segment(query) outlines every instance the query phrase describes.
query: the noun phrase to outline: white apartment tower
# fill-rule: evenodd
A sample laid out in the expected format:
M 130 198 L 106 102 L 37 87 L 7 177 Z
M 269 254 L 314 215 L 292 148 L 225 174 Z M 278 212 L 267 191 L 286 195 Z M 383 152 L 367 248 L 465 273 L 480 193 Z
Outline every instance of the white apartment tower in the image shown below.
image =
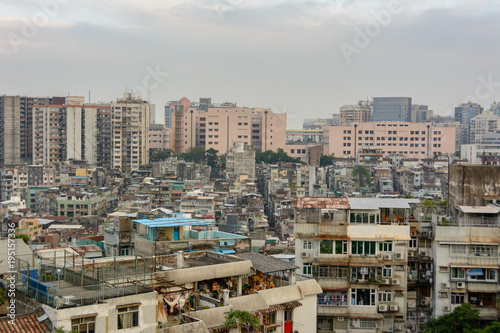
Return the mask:
M 128 172 L 138 171 L 140 165 L 149 163 L 149 103 L 143 100 L 137 99 L 133 93 L 124 93 L 123 98 L 111 103 L 111 138 L 112 148 L 111 153 L 112 157 L 111 164 L 112 168 L 117 168 L 123 171 Z

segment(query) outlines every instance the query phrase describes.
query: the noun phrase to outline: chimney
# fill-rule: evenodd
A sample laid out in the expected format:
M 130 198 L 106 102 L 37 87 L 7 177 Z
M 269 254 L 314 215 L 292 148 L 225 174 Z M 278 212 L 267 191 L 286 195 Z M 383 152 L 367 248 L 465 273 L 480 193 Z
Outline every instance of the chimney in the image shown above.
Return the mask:
M 177 254 L 177 268 L 180 269 L 184 267 L 184 257 L 183 253 L 185 253 L 182 251 L 178 251 Z

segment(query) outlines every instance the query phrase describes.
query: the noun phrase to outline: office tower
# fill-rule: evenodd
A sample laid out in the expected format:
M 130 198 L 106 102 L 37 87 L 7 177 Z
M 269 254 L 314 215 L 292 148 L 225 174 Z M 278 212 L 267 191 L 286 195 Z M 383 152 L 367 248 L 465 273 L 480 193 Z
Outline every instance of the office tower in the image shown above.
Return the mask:
M 371 105 L 369 101 L 359 101 L 357 105 L 343 105 L 340 109 L 340 125 L 347 125 L 355 122 L 360 123 L 368 122 L 372 121 L 372 109 Z
M 111 125 L 112 159 L 111 164 L 112 168 L 118 168 L 125 172 L 129 172 L 138 171 L 140 165 L 149 163 L 149 103 L 140 99 L 137 99 L 133 93 L 124 93 L 123 98 L 111 103 Z
M 412 100 L 408 97 L 373 97 L 373 121 L 377 122 L 382 121 L 411 121 L 411 106 Z

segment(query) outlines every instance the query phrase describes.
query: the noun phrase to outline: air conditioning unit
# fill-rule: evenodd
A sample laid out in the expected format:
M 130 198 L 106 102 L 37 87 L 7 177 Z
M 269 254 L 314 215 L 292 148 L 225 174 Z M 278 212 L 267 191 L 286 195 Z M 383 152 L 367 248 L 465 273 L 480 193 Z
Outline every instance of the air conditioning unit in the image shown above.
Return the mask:
M 381 279 L 380 284 L 385 285 L 389 285 L 390 283 L 390 279 L 386 278 L 385 279 Z
M 338 321 L 341 322 L 339 321 L 344 321 L 344 317 L 338 317 Z
M 394 328 L 395 331 L 399 331 L 403 330 L 402 326 L 400 325 L 395 325 Z
M 441 285 L 442 288 L 446 289 L 450 288 L 450 283 L 448 282 L 442 282 Z
M 457 282 L 457 288 L 460 289 L 465 289 L 465 282 Z
M 309 257 L 309 253 L 305 252 L 302 252 L 301 256 L 304 258 Z
M 383 260 L 391 260 L 392 259 L 392 255 L 390 254 L 386 254 L 384 255 L 383 256 Z
M 420 302 L 421 307 L 422 306 L 426 306 L 427 304 L 427 300 L 425 299 L 421 299 Z
M 409 252 L 408 253 L 408 257 L 410 258 L 414 258 L 415 256 L 415 252 L 411 251 Z
M 450 312 L 451 310 L 451 306 L 449 305 L 444 305 L 443 308 L 443 312 Z
M 404 253 L 402 252 L 398 252 L 395 254 L 395 258 L 398 259 L 404 259 Z
M 381 312 L 387 312 L 388 308 L 389 307 L 385 304 L 380 304 L 378 308 L 378 311 Z
M 399 306 L 397 305 L 390 305 L 390 311 L 397 311 L 399 310 Z
M 62 296 L 62 302 L 64 305 L 68 305 L 73 304 L 73 299 L 74 301 L 75 296 Z
M 398 279 L 392 279 L 391 284 L 394 285 L 400 285 L 400 280 Z
M 428 254 L 427 249 L 420 249 L 419 254 L 421 257 L 428 257 Z

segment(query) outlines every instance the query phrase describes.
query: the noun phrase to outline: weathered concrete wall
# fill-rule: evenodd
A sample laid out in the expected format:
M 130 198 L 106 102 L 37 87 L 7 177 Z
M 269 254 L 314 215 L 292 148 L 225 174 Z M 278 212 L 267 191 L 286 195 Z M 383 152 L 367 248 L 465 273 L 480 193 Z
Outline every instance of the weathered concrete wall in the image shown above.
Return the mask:
M 484 196 L 500 196 L 500 166 L 472 165 L 449 165 L 448 206 L 449 214 L 452 215 L 455 206 L 480 206 L 485 204 Z

